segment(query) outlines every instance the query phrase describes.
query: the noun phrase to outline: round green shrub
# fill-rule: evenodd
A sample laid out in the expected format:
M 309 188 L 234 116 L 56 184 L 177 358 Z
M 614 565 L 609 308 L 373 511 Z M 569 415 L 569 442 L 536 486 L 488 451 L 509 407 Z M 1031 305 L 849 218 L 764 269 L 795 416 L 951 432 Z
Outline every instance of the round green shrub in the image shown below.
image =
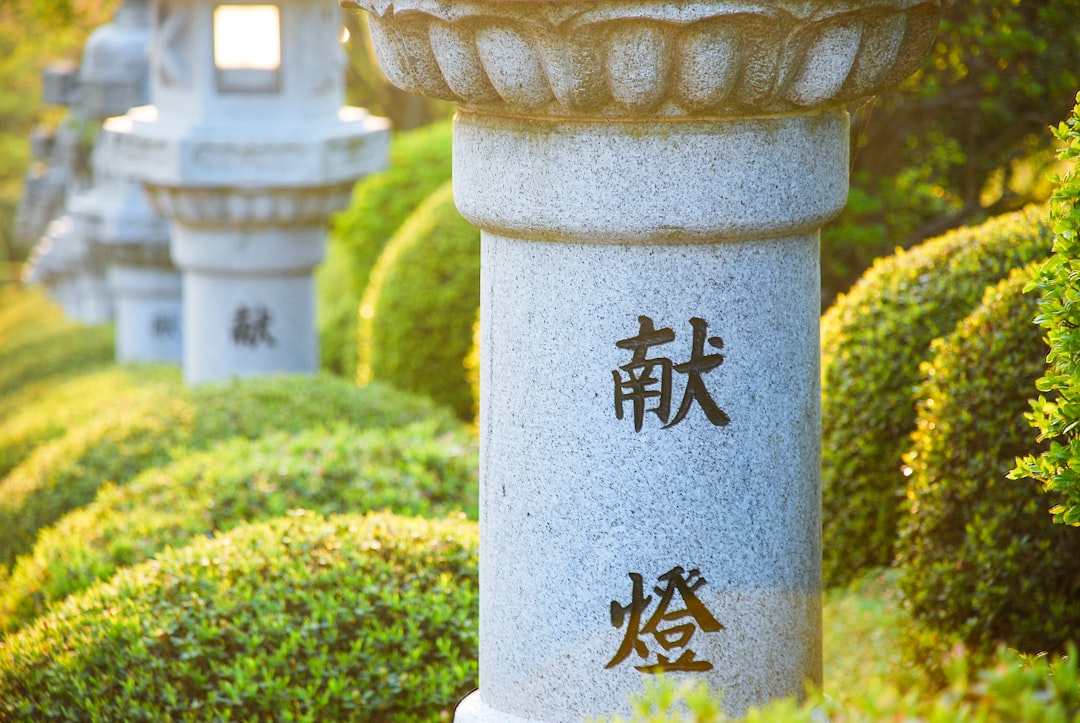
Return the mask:
M 981 305 L 948 336 L 934 343 L 932 361 L 925 364 L 919 395 L 917 428 L 905 460 L 910 469 L 909 514 L 904 518 L 897 548 L 903 571 L 900 583 L 915 618 L 931 629 L 955 636 L 974 651 L 990 651 L 1000 643 L 1027 652 L 1062 649 L 1080 630 L 1080 536 L 1073 529 L 1052 524 L 1045 511 L 1051 504 L 1040 486 L 1008 479 L 1006 474 L 1017 455 L 1032 451 L 1034 445 L 1023 417 L 1034 381 L 1042 371 L 1046 350 L 1038 327 L 1032 324 L 1038 298 L 1021 293 L 1034 267 L 1018 269 L 1005 281 L 989 289 Z
M 61 435 L 68 429 L 93 418 L 102 407 L 114 402 L 122 396 L 137 393 L 140 386 L 178 378 L 178 369 L 166 366 L 141 366 L 137 368 L 112 365 L 93 372 L 55 383 L 44 383 L 32 398 L 25 399 L 8 414 L 0 413 L 0 480 L 38 447 L 50 440 Z
M 902 459 L 916 416 L 911 393 L 918 380 L 918 366 L 928 356 L 930 341 L 948 332 L 978 304 L 986 287 L 1005 277 L 1011 270 L 1048 254 L 1050 234 L 1042 207 L 1030 207 L 1023 212 L 1001 216 L 976 227 L 958 230 L 876 262 L 863 278 L 822 317 L 823 533 L 823 569 L 826 585 L 834 586 L 848 583 L 859 570 L 891 564 L 906 480 L 901 472 Z
M 168 546 L 182 546 L 193 538 L 246 523 L 283 515 L 298 506 L 324 514 L 381 510 L 429 517 L 464 511 L 473 520 L 477 515 L 477 454 L 475 442 L 462 428 L 441 430 L 435 422 L 421 421 L 401 428 L 364 430 L 348 425 L 289 433 L 272 433 L 258 440 L 233 439 L 211 449 L 143 473 L 124 486 L 105 485 L 91 504 L 72 512 L 39 534 L 33 550 L 18 558 L 5 586 L 0 589 L 0 630 L 10 630 L 39 615 L 50 605 L 100 579 L 107 579 L 119 568 L 143 561 Z
M 1033 401 L 1029 421 L 1039 431 L 1039 440 L 1051 440 L 1042 453 L 1019 460 L 1013 477 L 1027 476 L 1043 483 L 1060 501 L 1050 509 L 1056 522 L 1080 527 L 1080 408 L 1075 401 L 1080 395 L 1080 336 L 1076 331 L 1080 326 L 1080 297 L 1076 292 L 1080 261 L 1080 93 L 1077 102 L 1070 117 L 1055 129 L 1055 135 L 1064 145 L 1058 157 L 1070 163 L 1070 169 L 1063 177 L 1054 179 L 1056 186 L 1050 206 L 1054 234 L 1053 255 L 1038 271 L 1033 282 L 1041 296 L 1037 321 L 1045 331 L 1050 348 L 1045 374 L 1038 380 L 1037 387 L 1042 394 Z
M 119 573 L 112 580 L 72 597 L 34 625 L 6 638 L 0 652 L 0 720 L 139 721 L 437 721 L 448 717 L 458 699 L 475 686 L 477 646 L 477 535 L 475 523 L 459 520 L 434 521 L 388 515 L 322 517 L 299 511 L 270 522 L 238 528 L 215 539 L 204 539 Z
M 356 374 L 357 311 L 372 270 L 380 254 L 396 230 L 420 203 L 451 177 L 451 122 L 444 121 L 392 136 L 388 169 L 362 179 L 354 188 L 352 204 L 334 218 L 329 238 L 326 261 L 320 266 L 317 277 L 321 366 L 352 380 Z
M 114 329 L 112 325 L 87 326 L 66 318 L 58 306 L 47 299 L 40 288 L 20 289 L 4 289 L 0 302 L 0 414 L 7 413 L 30 401 L 57 380 L 98 369 L 114 362 Z
M 0 567 L 9 569 L 16 556 L 31 548 L 38 530 L 58 520 L 65 513 L 89 503 L 104 483 L 124 484 L 145 469 L 159 466 L 232 437 L 256 438 L 274 430 L 299 430 L 340 421 L 359 427 L 400 425 L 434 415 L 449 423 L 449 415 L 443 415 L 428 401 L 377 384 L 363 389 L 332 375 L 295 376 L 246 379 L 187 388 L 179 383 L 148 385 L 100 409 L 95 418 L 38 448 L 0 482 Z
M 479 274 L 480 232 L 461 217 L 454 206 L 451 183 L 446 183 L 423 203 L 397 232 L 380 257 L 360 307 L 358 381 L 362 385 L 375 378 L 407 391 L 424 394 L 453 409 L 462 419 L 471 420 L 476 416 L 465 363 L 473 342 L 473 327 L 479 305 Z

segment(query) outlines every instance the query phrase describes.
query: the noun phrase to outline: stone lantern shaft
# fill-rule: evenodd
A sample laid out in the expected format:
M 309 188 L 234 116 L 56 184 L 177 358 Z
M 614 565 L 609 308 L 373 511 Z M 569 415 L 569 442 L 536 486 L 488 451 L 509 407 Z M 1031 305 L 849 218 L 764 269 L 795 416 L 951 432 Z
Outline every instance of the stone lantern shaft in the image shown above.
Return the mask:
M 811 3 L 788 0 L 677 3 L 385 0 L 342 0 L 367 12 L 380 65 L 392 81 L 406 90 L 459 102 L 454 139 L 454 191 L 460 213 L 482 229 L 481 305 L 480 688 L 457 707 L 456 721 L 574 721 L 625 712 L 630 695 L 655 673 L 699 677 L 720 693 L 731 714 L 821 682 L 819 288 L 819 228 L 845 204 L 848 180 L 848 116 L 844 104 L 897 82 L 913 70 L 928 46 L 945 0 Z

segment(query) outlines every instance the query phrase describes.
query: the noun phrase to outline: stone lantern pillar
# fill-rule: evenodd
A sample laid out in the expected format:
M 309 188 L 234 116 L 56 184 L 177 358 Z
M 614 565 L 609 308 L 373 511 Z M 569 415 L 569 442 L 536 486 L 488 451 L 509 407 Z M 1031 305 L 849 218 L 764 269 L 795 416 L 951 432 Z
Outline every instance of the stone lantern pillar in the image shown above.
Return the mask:
M 454 139 L 454 190 L 460 213 L 482 229 L 481 332 L 480 689 L 458 705 L 455 721 L 571 721 L 625 711 L 628 697 L 656 672 L 703 678 L 734 713 L 821 681 L 820 583 L 819 228 L 845 204 L 848 182 L 848 117 L 845 104 L 902 80 L 922 59 L 947 0 L 845 0 L 828 4 L 783 0 L 664 3 L 462 0 L 341 0 L 366 11 L 382 69 L 396 85 L 417 93 L 459 102 Z
M 32 139 L 32 147 L 39 164 L 26 178 L 17 218 L 17 232 L 24 243 L 36 243 L 32 261 L 33 268 L 27 270 L 27 281 L 40 281 L 70 316 L 92 323 L 108 320 L 109 311 L 93 304 L 81 303 L 80 270 L 85 249 L 84 239 L 68 214 L 69 202 L 89 184 L 87 169 L 87 135 L 91 128 L 78 105 L 78 66 L 67 61 L 51 64 L 42 72 L 43 102 L 67 108 L 67 113 L 53 134 L 39 128 Z
M 80 297 L 77 286 L 77 268 L 80 262 L 81 248 L 71 216 L 64 215 L 48 222 L 44 233 L 34 248 L 24 273 L 25 283 L 41 283 L 55 302 L 60 305 L 66 315 L 72 318 L 80 319 Z
M 73 214 L 90 242 L 89 257 L 99 263 L 102 278 L 115 301 L 116 331 L 116 354 L 118 361 L 180 362 L 182 353 L 181 332 L 181 277 L 168 256 L 168 223 L 154 212 L 139 181 L 115 169 L 110 135 L 100 134 L 92 155 L 94 186 L 73 201 Z M 97 29 L 88 40 L 81 63 L 79 104 L 84 113 L 101 121 L 148 102 L 149 72 L 147 53 L 150 37 L 150 0 L 125 0 L 110 23 Z
M 354 180 L 386 165 L 389 123 L 358 108 L 343 107 L 345 54 L 339 44 L 340 10 L 322 0 L 154 0 L 150 80 L 153 103 L 107 121 L 116 169 L 140 177 L 155 207 L 171 222 L 170 255 L 183 274 L 183 374 L 188 383 L 278 372 L 312 372 L 317 366 L 313 269 L 324 257 L 326 218 L 348 203 Z

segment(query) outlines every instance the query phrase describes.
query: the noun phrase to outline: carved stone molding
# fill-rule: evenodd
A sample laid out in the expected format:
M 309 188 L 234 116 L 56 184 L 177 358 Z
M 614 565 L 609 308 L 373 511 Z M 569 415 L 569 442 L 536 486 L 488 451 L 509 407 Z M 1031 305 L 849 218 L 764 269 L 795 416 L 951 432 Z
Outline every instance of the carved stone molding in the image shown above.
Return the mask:
M 614 0 L 587 2 L 479 0 L 340 0 L 342 7 L 368 11 L 372 38 L 382 69 L 395 85 L 413 93 L 459 102 L 463 107 L 499 112 L 570 116 L 729 116 L 790 112 L 845 103 L 891 87 L 915 70 L 932 41 L 939 17 L 953 0 L 707 0 L 691 3 L 629 2 Z
M 168 243 L 113 243 L 93 242 L 92 246 L 106 259 L 108 264 L 114 266 L 149 268 L 172 269 L 173 265 L 169 253 Z
M 234 229 L 243 230 L 313 226 L 324 224 L 330 215 L 348 206 L 353 186 L 352 182 L 304 188 L 275 188 L 255 189 L 233 188 L 166 187 L 150 184 L 146 186 L 151 203 L 160 214 L 189 228 L 198 229 Z

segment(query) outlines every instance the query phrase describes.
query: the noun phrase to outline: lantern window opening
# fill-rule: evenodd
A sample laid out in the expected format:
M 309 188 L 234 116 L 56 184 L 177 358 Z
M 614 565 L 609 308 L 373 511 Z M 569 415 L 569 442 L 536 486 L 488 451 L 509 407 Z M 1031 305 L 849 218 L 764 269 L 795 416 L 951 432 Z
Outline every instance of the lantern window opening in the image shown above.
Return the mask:
M 213 13 L 213 48 L 217 88 L 219 92 L 272 93 L 280 91 L 281 41 L 280 7 L 273 4 L 222 4 L 215 7 Z

